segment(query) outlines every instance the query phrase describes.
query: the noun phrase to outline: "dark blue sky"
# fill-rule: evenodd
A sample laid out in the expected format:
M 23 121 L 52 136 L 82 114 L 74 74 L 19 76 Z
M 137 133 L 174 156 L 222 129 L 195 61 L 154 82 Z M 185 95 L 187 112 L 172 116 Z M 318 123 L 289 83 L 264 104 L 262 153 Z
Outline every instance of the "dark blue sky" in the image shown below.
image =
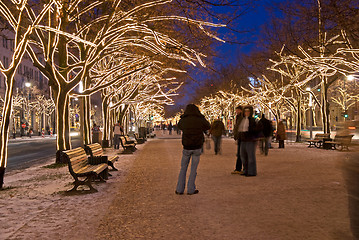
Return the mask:
M 236 30 L 246 33 L 237 33 L 225 28 L 219 30 L 219 37 L 230 34 L 235 34 L 234 38 L 229 40 L 240 42 L 244 44 L 233 44 L 229 43 L 217 44 L 216 50 L 219 57 L 215 57 L 214 62 L 217 69 L 222 65 L 226 65 L 232 63 L 236 63 L 241 54 L 247 54 L 259 47 L 256 42 L 260 37 L 261 27 L 270 17 L 267 11 L 268 6 L 274 6 L 274 3 L 283 2 L 288 0 L 258 0 L 253 2 L 253 6 L 248 10 L 246 14 L 236 20 Z M 187 104 L 191 101 L 191 97 L 194 93 L 196 88 L 200 87 L 199 83 L 209 77 L 208 71 L 200 67 L 193 72 L 190 76 L 196 80 L 189 80 L 187 84 L 180 91 L 180 96 L 185 96 L 178 101 L 176 101 L 175 109 L 179 105 L 183 106 Z M 220 12 L 227 10 L 219 7 L 218 10 Z
M 238 58 L 238 54 L 243 53 L 247 54 L 256 48 L 260 47 L 256 43 L 260 37 L 261 31 L 261 26 L 268 21 L 269 21 L 270 17 L 268 13 L 268 7 L 275 8 L 275 4 L 278 3 L 288 1 L 286 0 L 258 0 L 253 2 L 253 7 L 250 8 L 246 14 L 237 20 L 236 26 L 237 30 L 242 32 L 244 31 L 247 33 L 235 33 L 238 42 L 242 43 L 244 44 L 234 44 L 228 43 L 222 44 L 217 48 L 220 55 L 220 59 L 228 59 L 228 63 L 234 61 Z M 224 29 L 220 31 L 220 33 L 231 32 L 228 29 Z M 224 62 L 220 60 L 220 62 Z

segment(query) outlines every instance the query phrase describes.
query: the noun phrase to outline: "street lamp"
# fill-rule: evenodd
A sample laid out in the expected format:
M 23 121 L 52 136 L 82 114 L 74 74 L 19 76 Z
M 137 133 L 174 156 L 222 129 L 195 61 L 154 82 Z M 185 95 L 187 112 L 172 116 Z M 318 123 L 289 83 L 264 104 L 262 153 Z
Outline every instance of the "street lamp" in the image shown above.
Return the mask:
M 31 82 L 27 81 L 28 82 L 24 82 L 26 83 L 24 84 L 27 89 L 27 94 L 28 104 L 30 101 L 30 92 Z M 29 125 L 30 116 L 29 109 L 27 109 L 26 114 L 26 121 Z M 32 136 L 30 135 L 29 135 L 30 137 Z M 31 119 L 33 119 L 32 117 Z M 32 123 L 32 120 L 31 121 Z M 32 127 L 32 124 L 31 125 Z
M 349 75 L 345 77 L 348 79 L 346 80 L 350 81 L 355 80 L 355 76 L 353 75 Z
M 79 90 L 78 88 L 79 93 L 83 93 L 84 89 L 83 83 L 81 80 L 79 83 Z
M 313 135 L 312 132 L 314 131 L 312 131 L 313 115 L 312 104 L 313 106 L 312 100 L 312 96 L 310 92 L 311 88 L 309 87 L 307 87 L 306 90 L 307 91 L 309 92 L 309 105 L 308 103 L 310 110 L 310 139 L 312 140 Z
M 347 99 L 346 84 L 346 80 L 351 81 L 355 80 L 355 76 L 353 75 L 348 75 L 344 78 L 343 83 L 344 81 L 344 92 L 345 90 L 344 95 L 344 120 L 345 122 L 348 116 L 347 109 L 346 105 L 347 107 Z M 355 85 L 355 82 L 354 83 Z

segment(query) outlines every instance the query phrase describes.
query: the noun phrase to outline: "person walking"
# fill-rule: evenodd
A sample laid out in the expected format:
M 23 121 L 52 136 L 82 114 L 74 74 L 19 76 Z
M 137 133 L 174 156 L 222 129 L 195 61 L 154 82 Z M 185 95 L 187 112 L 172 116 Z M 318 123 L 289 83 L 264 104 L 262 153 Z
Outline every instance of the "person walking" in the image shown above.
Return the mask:
M 235 142 L 236 140 L 237 146 L 237 157 L 235 169 L 232 173 L 233 174 L 239 174 L 243 173 L 242 170 L 242 163 L 240 154 L 240 150 L 241 142 L 239 138 L 239 126 L 243 118 L 242 110 L 242 106 L 237 106 L 235 110 L 236 112 L 235 123 L 233 131 L 234 137 Z
M 173 126 L 171 121 L 168 126 L 169 135 L 172 135 Z
M 120 121 L 119 121 L 114 125 L 113 129 L 114 133 L 114 149 L 119 149 L 120 143 L 120 136 L 123 135 L 123 128 L 120 124 Z
M 93 124 L 92 133 L 92 142 L 95 143 L 100 143 L 101 141 L 101 132 L 100 127 L 96 125 L 96 123 Z
M 265 118 L 265 114 L 263 112 L 262 117 L 259 122 L 259 124 L 261 127 L 262 132 L 261 145 L 261 153 L 266 155 L 267 157 L 269 149 L 269 145 L 270 137 L 271 137 L 273 133 L 273 129 L 271 121 Z
M 243 163 L 243 175 L 248 176 L 246 177 L 252 176 L 257 176 L 256 161 L 256 157 L 255 150 L 256 152 L 257 131 L 258 133 L 256 121 L 253 117 L 253 107 L 249 106 L 245 106 L 243 110 L 244 110 L 244 115 L 242 120 L 238 128 L 240 141 L 241 141 L 240 152 L 241 159 Z
M 276 138 L 279 142 L 279 148 L 284 148 L 284 141 L 286 138 L 286 133 L 285 126 L 282 120 L 280 120 L 277 126 Z
M 211 135 L 214 142 L 214 147 L 215 155 L 216 155 L 221 152 L 221 145 L 222 135 L 224 134 L 225 128 L 224 124 L 223 123 L 220 118 L 219 116 L 212 124 L 210 130 L 209 129 L 209 134 Z
M 191 170 L 187 186 L 187 194 L 191 195 L 199 193 L 195 185 L 195 181 L 197 174 L 197 170 L 204 141 L 204 132 L 210 129 L 210 124 L 200 112 L 197 106 L 193 104 L 187 105 L 184 113 L 178 123 L 178 128 L 183 131 L 182 138 L 183 151 L 182 154 L 181 167 L 179 175 L 176 189 L 175 193 L 181 195 L 183 194 L 185 189 L 186 176 L 188 165 L 192 157 L 191 166 Z

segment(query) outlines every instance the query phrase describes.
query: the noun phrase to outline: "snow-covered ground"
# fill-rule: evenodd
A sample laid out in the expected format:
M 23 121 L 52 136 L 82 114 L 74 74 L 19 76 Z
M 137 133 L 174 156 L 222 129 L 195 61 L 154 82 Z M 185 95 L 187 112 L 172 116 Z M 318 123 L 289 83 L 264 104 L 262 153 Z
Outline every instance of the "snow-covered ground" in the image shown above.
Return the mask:
M 71 188 L 72 179 L 66 167 L 51 169 L 36 166 L 25 170 L 6 173 L 5 184 L 9 189 L 0 191 L 0 239 L 352 239 L 349 224 L 346 186 L 342 175 L 341 164 L 351 153 L 308 148 L 303 144 L 287 144 L 285 149 L 270 149 L 269 156 L 257 155 L 258 169 L 258 176 L 250 178 L 230 174 L 234 167 L 236 146 L 233 139 L 224 139 L 222 154 L 216 156 L 210 151 L 206 150 L 202 156 L 198 171 L 197 184 L 200 194 L 191 196 L 174 194 L 181 157 L 181 142 L 175 135 L 169 136 L 158 134 L 159 138 L 150 140 L 145 144 L 138 146 L 139 150 L 134 155 L 120 155 L 120 160 L 116 164 L 118 172 L 111 171 L 112 177 L 105 183 L 95 183 L 98 193 L 69 195 L 65 191 Z M 107 154 L 118 154 L 113 150 L 109 150 Z

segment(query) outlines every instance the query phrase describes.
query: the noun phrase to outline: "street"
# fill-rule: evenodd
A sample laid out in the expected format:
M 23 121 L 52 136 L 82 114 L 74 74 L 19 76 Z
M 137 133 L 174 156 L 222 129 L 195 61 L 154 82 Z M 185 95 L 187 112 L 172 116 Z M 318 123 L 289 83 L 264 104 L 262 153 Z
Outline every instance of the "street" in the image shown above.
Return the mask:
M 44 162 L 50 158 L 54 158 L 56 153 L 56 137 L 48 138 L 50 137 L 43 138 L 33 137 L 32 139 L 28 138 L 20 139 L 10 139 L 8 147 L 8 160 L 7 171 L 22 169 L 27 168 L 35 164 L 39 164 Z M 72 138 L 72 147 L 80 147 L 80 136 L 76 136 Z

